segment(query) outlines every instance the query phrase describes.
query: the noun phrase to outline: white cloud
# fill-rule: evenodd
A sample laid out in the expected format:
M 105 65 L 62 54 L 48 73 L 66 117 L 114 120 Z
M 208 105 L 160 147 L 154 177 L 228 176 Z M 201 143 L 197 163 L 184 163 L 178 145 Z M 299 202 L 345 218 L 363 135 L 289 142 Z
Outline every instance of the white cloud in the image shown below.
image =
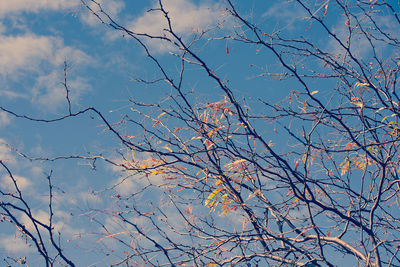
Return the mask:
M 162 185 L 166 183 L 164 178 L 162 174 L 158 174 L 154 175 L 148 175 L 147 177 L 144 175 L 133 175 L 126 177 L 118 179 L 112 186 L 115 186 L 116 191 L 123 196 L 133 194 L 139 191 L 145 187 L 150 185 L 158 187 L 162 187 Z
M 0 112 L 0 128 L 4 127 L 10 124 L 11 119 L 7 113 L 5 112 Z
M 0 239 L 0 248 L 4 249 L 7 252 L 12 254 L 21 253 L 26 253 L 33 250 L 31 246 L 24 240 L 17 235 L 21 235 L 18 232 L 14 235 L 6 236 Z
M 81 50 L 73 48 L 74 47 L 64 46 L 60 40 L 58 40 L 57 43 L 55 50 L 54 48 L 53 54 L 52 63 L 56 65 L 60 65 L 64 63 L 65 59 L 66 60 L 74 65 L 81 64 L 88 64 L 93 63 L 94 59 Z
M 96 0 L 97 4 L 93 2 L 89 1 L 85 1 L 86 3 L 90 8 L 92 10 L 98 15 L 103 18 L 106 19 L 101 13 L 99 9 L 99 5 L 101 6 L 102 10 L 104 10 L 110 17 L 115 18 L 116 18 L 119 13 L 124 7 L 124 3 L 118 0 Z M 88 12 L 88 13 L 83 14 L 83 16 L 81 16 L 82 21 L 90 25 L 91 26 L 95 26 L 100 24 L 98 18 L 94 15 L 93 14 Z
M 76 7 L 80 4 L 80 0 L 0 0 L 0 18 L 8 15 L 12 15 L 21 12 L 38 12 L 42 10 L 48 10 L 52 11 L 63 10 Z
M 59 210 L 55 210 L 57 211 L 54 211 L 55 220 L 53 223 L 54 228 L 54 232 L 58 232 L 62 233 L 64 238 L 67 237 L 71 237 L 76 234 L 80 232 L 85 232 L 85 230 L 80 228 L 75 228 L 70 225 L 74 225 L 74 222 L 72 221 L 73 217 L 72 217 L 71 213 Z
M 48 75 L 44 75 L 37 78 L 36 83 L 33 89 L 32 103 L 37 103 L 44 107 L 48 110 L 54 111 L 64 103 L 67 107 L 66 96 L 66 92 L 64 86 L 60 83 L 63 79 L 63 74 L 59 71 L 54 71 Z M 77 99 L 85 92 L 91 90 L 91 87 L 88 83 L 84 78 L 79 77 L 68 81 L 68 85 L 70 92 L 69 98 L 72 102 L 76 102 Z
M 16 175 L 13 175 L 13 178 L 16 180 L 18 188 L 22 191 L 26 190 L 32 183 L 30 180 L 24 177 Z M 7 175 L 8 176 L 4 176 L 1 180 L 1 186 L 5 189 L 11 192 L 16 191 L 14 184 L 11 178 Z
M 277 30 L 282 30 L 286 28 L 290 30 L 294 30 L 296 22 L 297 22 L 301 19 L 304 19 L 307 15 L 304 10 L 294 6 L 294 3 L 288 2 L 289 1 L 283 2 L 279 1 L 269 7 L 267 11 L 262 16 L 270 20 L 272 19 L 277 24 L 273 26 L 275 26 Z
M 350 51 L 357 57 L 359 56 L 364 57 L 371 51 L 371 47 L 367 38 L 361 33 L 355 30 L 352 30 Z M 346 47 L 349 35 L 348 27 L 345 24 L 346 20 L 344 19 L 340 20 L 340 18 L 337 23 L 333 26 L 331 30 Z M 340 58 L 344 58 L 347 52 L 333 37 L 329 37 L 328 41 L 325 40 L 324 43 L 326 43 L 326 48 L 328 52 Z
M 18 80 L 21 75 L 27 72 L 38 73 L 39 77 L 36 79 L 36 83 L 32 90 L 33 95 L 31 101 L 42 104 L 50 110 L 54 110 L 65 101 L 65 91 L 60 82 L 63 81 L 63 63 L 66 59 L 73 67 L 91 64 L 95 60 L 82 51 L 73 47 L 65 46 L 61 38 L 49 36 L 40 36 L 32 34 L 26 34 L 17 36 L 0 36 L 0 74 L 12 79 Z M 71 92 L 70 96 L 72 101 L 76 100 L 86 91 L 90 90 L 90 87 L 85 79 L 78 77 L 68 81 Z M 24 97 L 13 92 L 0 89 L 0 94 L 10 98 Z M 42 75 L 49 69 L 56 69 L 49 74 Z M 0 116 L 0 124 L 3 117 Z
M 4 75 L 17 74 L 15 73 L 22 70 L 29 71 L 37 71 L 39 66 L 41 63 L 48 62 L 56 66 L 62 64 L 65 59 L 81 64 L 90 62 L 93 59 L 82 51 L 68 46 L 64 46 L 62 39 L 56 37 L 42 36 L 31 34 L 24 34 L 26 35 L 12 36 L 0 36 L 0 74 Z
M 39 36 L 28 34 L 29 35 L 13 36 L 0 36 L 0 74 L 5 75 L 9 75 L 18 70 L 24 69 L 25 70 L 35 70 L 43 59 L 51 60 L 52 52 L 55 47 L 55 39 L 43 36 Z
M 12 154 L 10 149 L 7 145 L 7 142 L 3 139 L 0 138 L 0 160 L 5 161 L 3 162 L 8 163 L 14 164 L 16 163 L 16 159 L 14 155 Z
M 221 18 L 221 9 L 218 4 L 209 5 L 205 4 L 196 5 L 189 0 L 169 0 L 163 2 L 164 9 L 167 11 L 172 23 L 172 28 L 177 34 L 185 37 L 198 30 L 204 30 L 218 23 Z M 132 30 L 137 33 L 145 33 L 154 36 L 162 36 L 167 33 L 162 30 L 168 27 L 167 21 L 162 12 L 158 11 L 151 11 L 145 13 L 140 17 L 133 21 L 129 27 Z M 167 44 L 157 40 L 151 39 L 150 43 L 152 47 L 160 52 L 165 52 L 171 48 Z M 158 3 L 152 8 L 159 8 Z
M 6 30 L 6 28 L 4 24 L 0 21 L 0 34 L 3 34 Z
M 69 224 L 73 224 L 72 220 L 72 215 L 67 212 L 59 210 L 54 210 L 54 216 L 52 221 L 52 225 L 54 228 L 54 233 L 58 232 L 62 233 L 63 237 L 70 237 L 77 233 L 84 231 L 83 229 L 74 228 Z M 42 210 L 33 211 L 33 218 L 44 224 L 49 225 L 50 221 L 49 212 Z M 24 214 L 21 219 L 21 221 L 24 225 L 28 231 L 34 232 L 35 230 L 34 226 L 30 218 Z
M 130 194 L 135 193 L 138 187 L 139 187 L 134 178 L 132 177 L 129 177 L 125 178 L 121 178 L 115 183 L 117 192 L 122 195 L 126 195 Z
M 98 195 L 88 191 L 84 191 L 86 192 L 81 192 L 78 194 L 80 199 L 84 202 L 82 203 L 87 203 L 90 205 L 95 205 L 99 206 L 102 203 L 103 199 Z
M 1 89 L 3 90 L 0 90 L 0 96 L 2 96 L 6 97 L 10 99 L 24 98 L 28 98 L 28 96 L 26 95 L 14 92 L 13 91 L 5 90 Z
M 42 223 L 48 225 L 50 220 L 49 219 L 49 214 L 46 212 L 42 210 L 37 210 L 39 211 L 33 211 L 33 218 Z M 35 229 L 34 225 L 33 225 L 32 221 L 27 215 L 23 214 L 21 220 L 20 220 L 21 222 L 25 227 L 28 231 L 34 231 Z
M 29 173 L 31 173 L 33 177 L 38 177 L 42 175 L 43 175 L 44 172 L 42 167 L 38 166 L 34 166 L 34 164 L 31 168 L 31 172 Z

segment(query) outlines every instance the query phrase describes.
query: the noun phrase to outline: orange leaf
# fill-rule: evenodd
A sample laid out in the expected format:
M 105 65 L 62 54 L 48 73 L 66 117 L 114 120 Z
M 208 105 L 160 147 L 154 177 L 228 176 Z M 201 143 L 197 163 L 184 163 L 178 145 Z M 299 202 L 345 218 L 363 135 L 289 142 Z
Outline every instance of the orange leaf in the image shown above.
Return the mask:
M 343 176 L 347 171 L 350 165 L 350 162 L 347 156 L 344 161 L 340 164 L 341 168 L 341 176 Z
M 323 16 L 325 16 L 327 12 L 328 6 L 328 5 L 327 3 L 324 7 Z
M 165 115 L 167 113 L 165 112 L 164 112 L 160 114 L 159 113 L 158 118 L 159 118 Z
M 354 144 L 351 142 L 349 142 L 345 147 L 347 150 L 352 148 Z
M 299 164 L 299 160 L 297 160 L 294 168 L 294 171 L 298 171 L 297 170 Z
M 152 127 L 154 127 L 161 122 L 159 119 L 158 121 L 154 123 Z
M 213 129 L 208 133 L 207 134 L 208 137 L 210 137 L 215 133 L 224 127 L 219 127 L 214 129 Z

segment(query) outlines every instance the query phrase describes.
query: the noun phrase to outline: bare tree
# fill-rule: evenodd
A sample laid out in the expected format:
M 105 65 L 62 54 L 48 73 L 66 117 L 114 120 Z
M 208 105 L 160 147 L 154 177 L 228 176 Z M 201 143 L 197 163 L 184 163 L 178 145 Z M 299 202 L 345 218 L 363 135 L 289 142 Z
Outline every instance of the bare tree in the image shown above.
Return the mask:
M 65 83 L 69 113 L 56 119 L 39 119 L 0 107 L 4 111 L 21 118 L 49 123 L 89 113 L 100 119 L 105 128 L 121 142 L 119 159 L 94 152 L 87 156 L 66 156 L 61 158 L 76 158 L 93 162 L 100 160 L 119 168 L 124 175 L 112 189 L 122 188 L 128 183 L 136 183 L 135 192 L 113 195 L 117 204 L 111 210 L 95 210 L 118 222 L 120 229 L 110 230 L 102 220 L 93 220 L 103 228 L 99 238 L 117 240 L 121 248 L 121 260 L 114 265 L 187 266 L 271 265 L 294 266 L 338 266 L 342 265 L 377 266 L 400 266 L 399 195 L 399 98 L 397 94 L 399 66 L 399 7 L 390 1 L 333 1 L 292 1 L 289 6 L 304 17 L 301 23 L 306 27 L 302 33 L 278 28 L 273 29 L 259 18 L 255 18 L 233 1 L 225 0 L 225 25 L 183 36 L 174 29 L 174 19 L 161 0 L 156 7 L 148 11 L 163 15 L 166 27 L 160 36 L 145 32 L 136 32 L 107 14 L 96 1 L 81 1 L 105 25 L 131 39 L 143 49 L 158 76 L 150 80 L 138 76 L 135 81 L 149 88 L 165 88 L 165 98 L 158 102 L 144 102 L 129 98 L 130 108 L 118 123 L 112 123 L 98 109 L 90 107 L 76 112 L 71 111 L 67 79 Z M 35 245 L 48 264 L 53 264 L 43 245 L 40 227 L 47 231 L 52 244 L 65 264 L 74 265 L 64 255 L 52 232 L 51 222 L 47 226 L 34 220 L 15 182 L 16 194 L 4 194 L 23 203 L 23 209 L 2 200 L 3 217 L 21 229 Z M 250 72 L 242 77 L 232 77 L 218 68 L 217 63 L 206 59 L 204 46 L 220 45 L 226 43 L 226 55 L 233 56 L 228 46 L 259 53 L 260 60 L 273 58 L 275 63 L 253 71 L 257 64 L 244 67 Z M 259 97 L 240 85 L 240 79 L 245 80 L 256 72 L 258 76 L 253 79 L 264 79 L 264 86 L 277 85 L 277 95 L 285 95 L 280 101 Z M 17 210 L 28 214 L 36 228 L 36 233 L 28 232 L 15 218 Z M 154 41 L 164 45 L 171 51 L 168 58 L 151 51 Z M 198 81 L 210 90 L 193 89 L 192 84 Z M 58 158 L 34 158 L 38 160 L 54 161 Z M 49 174 L 50 204 L 50 219 L 52 194 Z M 2 164 L 14 182 L 11 172 Z M 341 16 L 339 27 L 337 16 Z

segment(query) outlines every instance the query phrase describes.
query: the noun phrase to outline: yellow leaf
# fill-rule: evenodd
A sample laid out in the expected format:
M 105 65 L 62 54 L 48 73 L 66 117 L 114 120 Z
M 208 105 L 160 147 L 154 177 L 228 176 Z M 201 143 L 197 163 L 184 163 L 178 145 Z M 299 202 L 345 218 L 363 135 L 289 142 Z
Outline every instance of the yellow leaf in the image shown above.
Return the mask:
M 191 140 L 201 139 L 203 137 L 199 136 L 194 136 L 196 137 L 192 137 Z
M 205 202 L 205 206 L 209 206 L 208 205 L 210 202 L 215 196 L 217 194 L 224 189 L 222 188 L 218 188 L 216 189 L 210 194 Z M 210 206 L 212 206 L 211 204 Z
M 161 113 L 159 116 L 158 114 L 158 119 L 166 114 L 166 112 Z
M 367 86 L 370 84 L 368 83 L 362 83 L 356 82 L 354 85 L 355 88 L 362 86 Z
M 144 164 L 140 166 L 139 167 L 139 168 L 144 169 L 150 167 L 148 164 Z
M 231 166 L 232 165 L 236 165 L 247 160 L 243 159 L 239 159 L 241 160 L 237 160 L 233 162 L 225 164 L 224 166 L 225 168 Z
M 206 171 L 208 169 L 206 168 L 201 170 L 200 170 L 196 173 L 196 177 L 197 176 L 202 172 Z
M 259 189 L 255 189 L 254 192 L 250 192 L 248 198 L 245 200 L 248 200 L 254 197 L 255 196 L 259 195 L 261 192 L 261 190 Z
M 364 106 L 362 102 L 350 102 L 353 104 L 361 108 L 362 110 Z
M 160 170 L 156 170 L 152 172 L 149 174 L 152 175 L 161 174 L 165 172 L 161 170 Z
M 311 91 L 310 95 L 313 95 L 318 93 L 320 91 L 316 90 L 312 92 Z
M 161 147 L 171 152 L 173 152 L 171 148 L 168 146 L 165 146 Z
M 341 169 L 341 176 L 343 176 L 347 171 L 350 165 L 350 160 L 349 162 L 348 157 L 346 157 L 346 159 L 339 165 L 342 166 Z
M 255 195 L 251 192 L 250 192 L 247 199 L 246 200 L 246 201 L 254 197 Z

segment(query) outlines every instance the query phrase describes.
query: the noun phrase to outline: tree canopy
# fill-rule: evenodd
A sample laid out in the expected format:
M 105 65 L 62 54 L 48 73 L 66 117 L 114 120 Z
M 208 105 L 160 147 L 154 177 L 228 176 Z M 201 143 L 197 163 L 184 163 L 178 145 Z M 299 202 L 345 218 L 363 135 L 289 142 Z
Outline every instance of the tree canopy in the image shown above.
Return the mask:
M 105 1 L 81 0 L 77 18 L 83 12 L 93 28 L 92 38 L 98 43 L 103 38 L 111 39 L 92 49 L 92 57 L 106 58 L 110 62 L 100 64 L 105 71 L 93 78 L 95 86 L 81 97 L 77 96 L 75 87 L 84 88 L 90 81 L 80 82 L 74 79 L 75 62 L 86 60 L 84 54 L 66 56 L 58 66 L 61 99 L 64 107 L 53 112 L 40 112 L 0 100 L 1 114 L 21 123 L 22 127 L 38 127 L 57 140 L 50 149 L 25 149 L 31 140 L 1 139 L 0 160 L 3 183 L 1 190 L 0 209 L 5 233 L 13 233 L 32 248 L 2 258 L 10 265 L 44 263 L 48 266 L 76 266 L 94 264 L 108 264 L 115 266 L 400 266 L 399 147 L 400 142 L 398 80 L 400 64 L 400 6 L 396 1 L 382 0 L 345 1 L 341 0 L 311 1 L 307 0 L 279 1 L 268 3 L 261 1 L 215 1 L 161 0 L 150 3 L 141 17 L 125 5 L 123 16 Z M 30 181 L 18 175 L 20 164 L 32 164 L 44 170 L 35 181 L 43 186 L 39 195 L 23 187 Z M 86 196 L 86 206 L 66 177 L 84 174 L 87 178 L 80 186 Z M 129 82 L 125 94 L 114 74 L 115 70 Z M 45 96 L 35 95 L 33 104 L 40 106 Z M 65 130 L 66 141 L 51 134 Z M 102 96 L 102 83 L 107 84 L 107 97 Z M 103 46 L 111 56 L 99 52 Z M 135 49 L 135 59 L 128 53 Z M 86 142 L 82 136 L 89 131 Z

